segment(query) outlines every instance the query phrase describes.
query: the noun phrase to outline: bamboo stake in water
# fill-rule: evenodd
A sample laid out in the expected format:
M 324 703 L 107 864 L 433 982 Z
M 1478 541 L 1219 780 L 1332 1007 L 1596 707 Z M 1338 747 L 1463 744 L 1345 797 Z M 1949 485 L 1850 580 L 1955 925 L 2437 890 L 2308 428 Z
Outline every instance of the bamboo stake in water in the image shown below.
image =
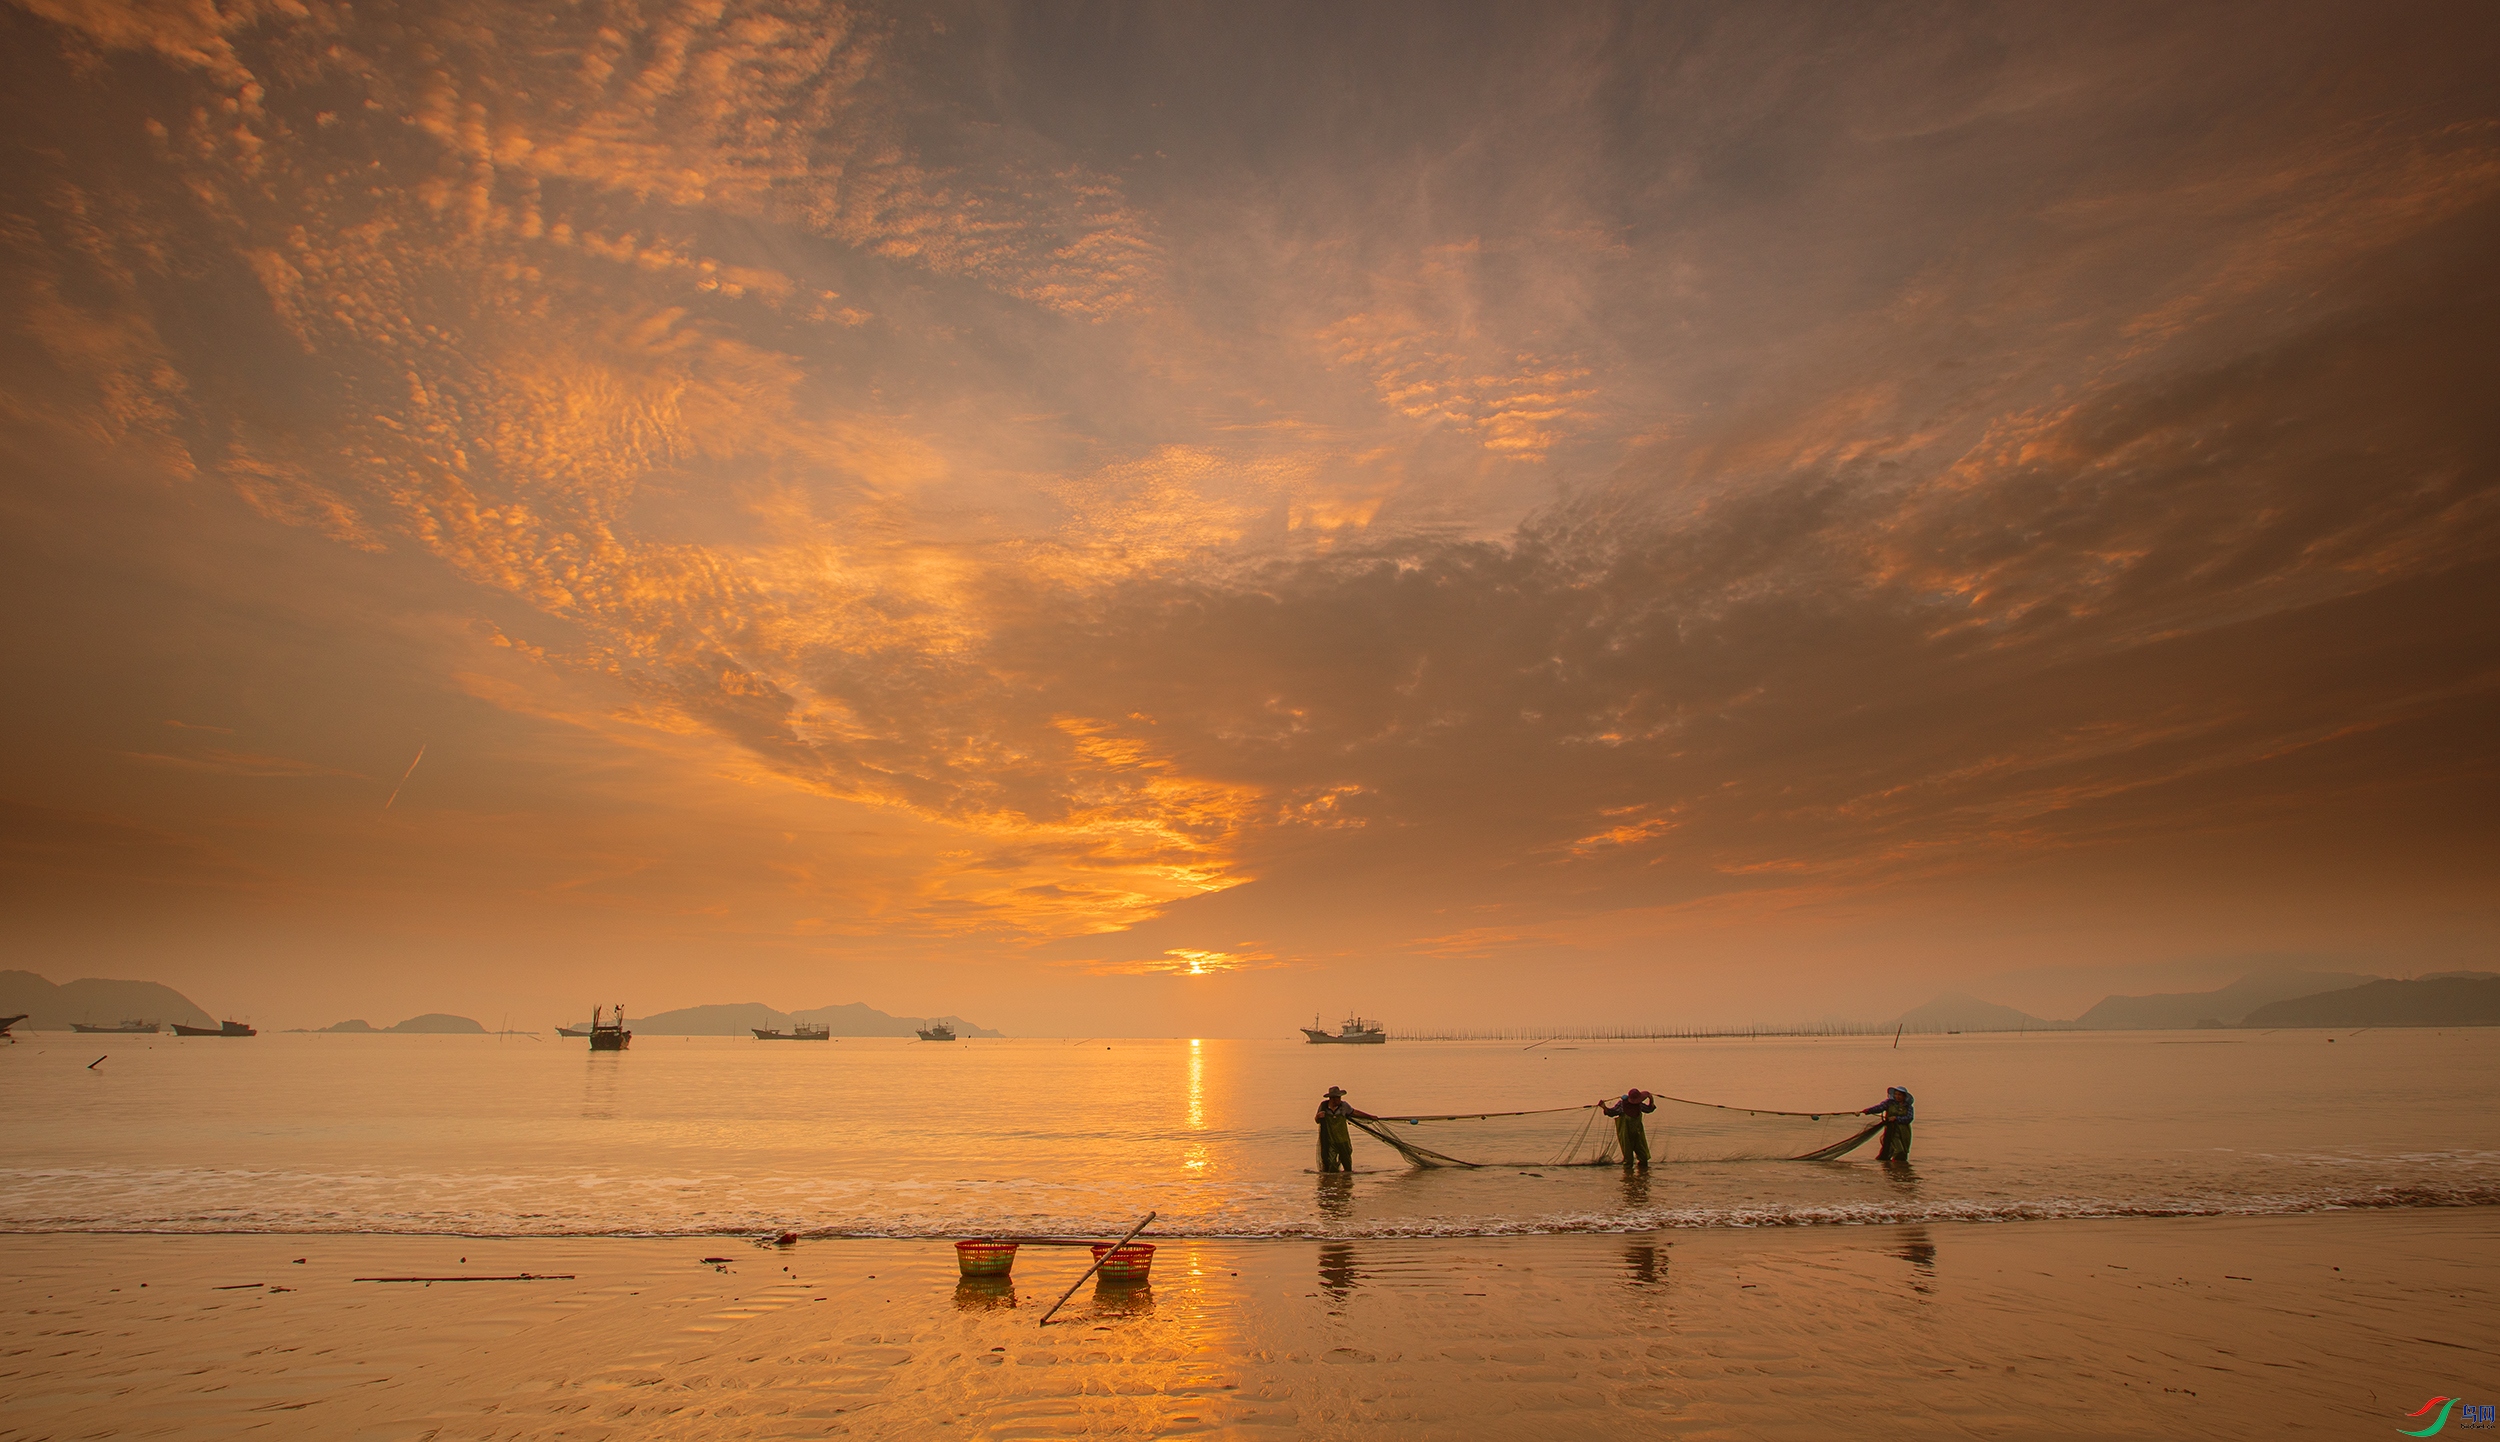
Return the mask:
M 1094 1261 L 1040 1319 L 1040 1325 L 1046 1326 L 1051 1318 L 1073 1295 L 1076 1290 L 1122 1248 L 1131 1241 L 1155 1219 L 1157 1213 L 1150 1211 L 1117 1243 Z

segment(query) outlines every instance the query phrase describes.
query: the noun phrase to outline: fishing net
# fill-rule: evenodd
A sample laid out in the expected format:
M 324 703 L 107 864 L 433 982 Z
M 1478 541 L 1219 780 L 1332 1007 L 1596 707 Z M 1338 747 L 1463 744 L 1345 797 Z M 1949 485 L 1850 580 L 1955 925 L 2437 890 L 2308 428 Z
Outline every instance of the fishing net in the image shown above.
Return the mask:
M 1593 1166 L 1620 1162 L 1616 1121 L 1594 1105 L 1508 1113 L 1390 1116 L 1352 1120 L 1352 1125 L 1392 1148 L 1416 1167 Z M 1850 1111 L 1799 1113 L 1737 1108 L 1657 1096 L 1655 1111 L 1642 1118 L 1652 1161 L 1831 1160 L 1844 1156 L 1880 1132 L 1882 1121 Z

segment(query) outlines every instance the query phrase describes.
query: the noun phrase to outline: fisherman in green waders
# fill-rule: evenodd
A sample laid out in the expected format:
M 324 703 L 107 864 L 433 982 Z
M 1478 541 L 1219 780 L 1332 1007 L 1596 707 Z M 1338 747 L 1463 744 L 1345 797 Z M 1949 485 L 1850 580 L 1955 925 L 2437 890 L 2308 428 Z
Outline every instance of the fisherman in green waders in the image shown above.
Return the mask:
M 1906 1089 L 1896 1086 L 1889 1088 L 1884 1102 L 1862 1110 L 1861 1115 L 1882 1115 L 1883 1127 L 1878 1156 L 1879 1161 L 1908 1161 L 1910 1157 L 1914 1111 L 1914 1098 Z
M 1319 1170 L 1323 1173 L 1341 1172 L 1350 1173 L 1353 1169 L 1349 1122 L 1351 1118 L 1374 1119 L 1371 1114 L 1351 1108 L 1344 1100 L 1346 1093 L 1341 1087 L 1331 1086 L 1314 1114 L 1319 1131 Z
M 1600 1101 L 1599 1106 L 1604 1114 L 1615 1119 L 1619 1153 L 1626 1168 L 1636 1165 L 1645 1170 L 1650 1164 L 1650 1153 L 1643 1116 L 1656 1110 L 1653 1095 L 1635 1086 L 1614 1102 Z

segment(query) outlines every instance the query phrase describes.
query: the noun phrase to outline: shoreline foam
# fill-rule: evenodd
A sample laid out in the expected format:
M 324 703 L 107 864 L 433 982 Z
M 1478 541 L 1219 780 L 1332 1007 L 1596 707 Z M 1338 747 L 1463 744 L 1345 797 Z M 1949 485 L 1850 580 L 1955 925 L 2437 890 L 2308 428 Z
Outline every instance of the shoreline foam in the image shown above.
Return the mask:
M 1156 1229 L 1159 1236 L 1218 1241 L 1505 1237 L 1614 1234 L 1654 1230 L 1703 1231 L 2172 1218 L 2301 1216 L 2353 1211 L 2400 1211 L 2500 1207 L 2500 1186 L 2440 1187 L 2389 1185 L 2370 1189 L 2291 1196 L 2031 1199 L 1649 1208 L 1601 1213 L 1552 1213 L 1523 1218 L 1401 1218 L 1333 1226 L 1299 1220 L 1254 1227 L 1194 1224 L 1182 1217 Z M 0 1236 L 336 1236 L 655 1240 L 746 1236 L 792 1230 L 811 1240 L 927 1240 L 979 1235 L 1061 1235 L 1102 1229 L 1103 1218 L 1018 1215 L 814 1226 L 783 1214 L 758 1214 L 732 1224 L 641 1227 L 593 1224 L 574 1226 L 461 1226 L 430 1218 L 363 1218 L 327 1225 L 298 1217 L 239 1225 L 232 1217 L 128 1219 L 66 1217 L 0 1219 Z

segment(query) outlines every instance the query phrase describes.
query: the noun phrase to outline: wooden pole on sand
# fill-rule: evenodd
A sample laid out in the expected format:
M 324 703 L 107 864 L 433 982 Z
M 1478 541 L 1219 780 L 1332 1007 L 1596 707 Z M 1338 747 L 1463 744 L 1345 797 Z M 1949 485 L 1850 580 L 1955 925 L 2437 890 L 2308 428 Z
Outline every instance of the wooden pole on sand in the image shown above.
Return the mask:
M 1155 1219 L 1156 1213 L 1150 1210 L 1132 1229 L 1108 1250 L 1096 1258 L 1093 1262 L 1041 1318 L 1039 1325 L 1046 1326 L 1053 1316 L 1085 1281 L 1091 1277 L 1104 1263 L 1132 1240 Z

